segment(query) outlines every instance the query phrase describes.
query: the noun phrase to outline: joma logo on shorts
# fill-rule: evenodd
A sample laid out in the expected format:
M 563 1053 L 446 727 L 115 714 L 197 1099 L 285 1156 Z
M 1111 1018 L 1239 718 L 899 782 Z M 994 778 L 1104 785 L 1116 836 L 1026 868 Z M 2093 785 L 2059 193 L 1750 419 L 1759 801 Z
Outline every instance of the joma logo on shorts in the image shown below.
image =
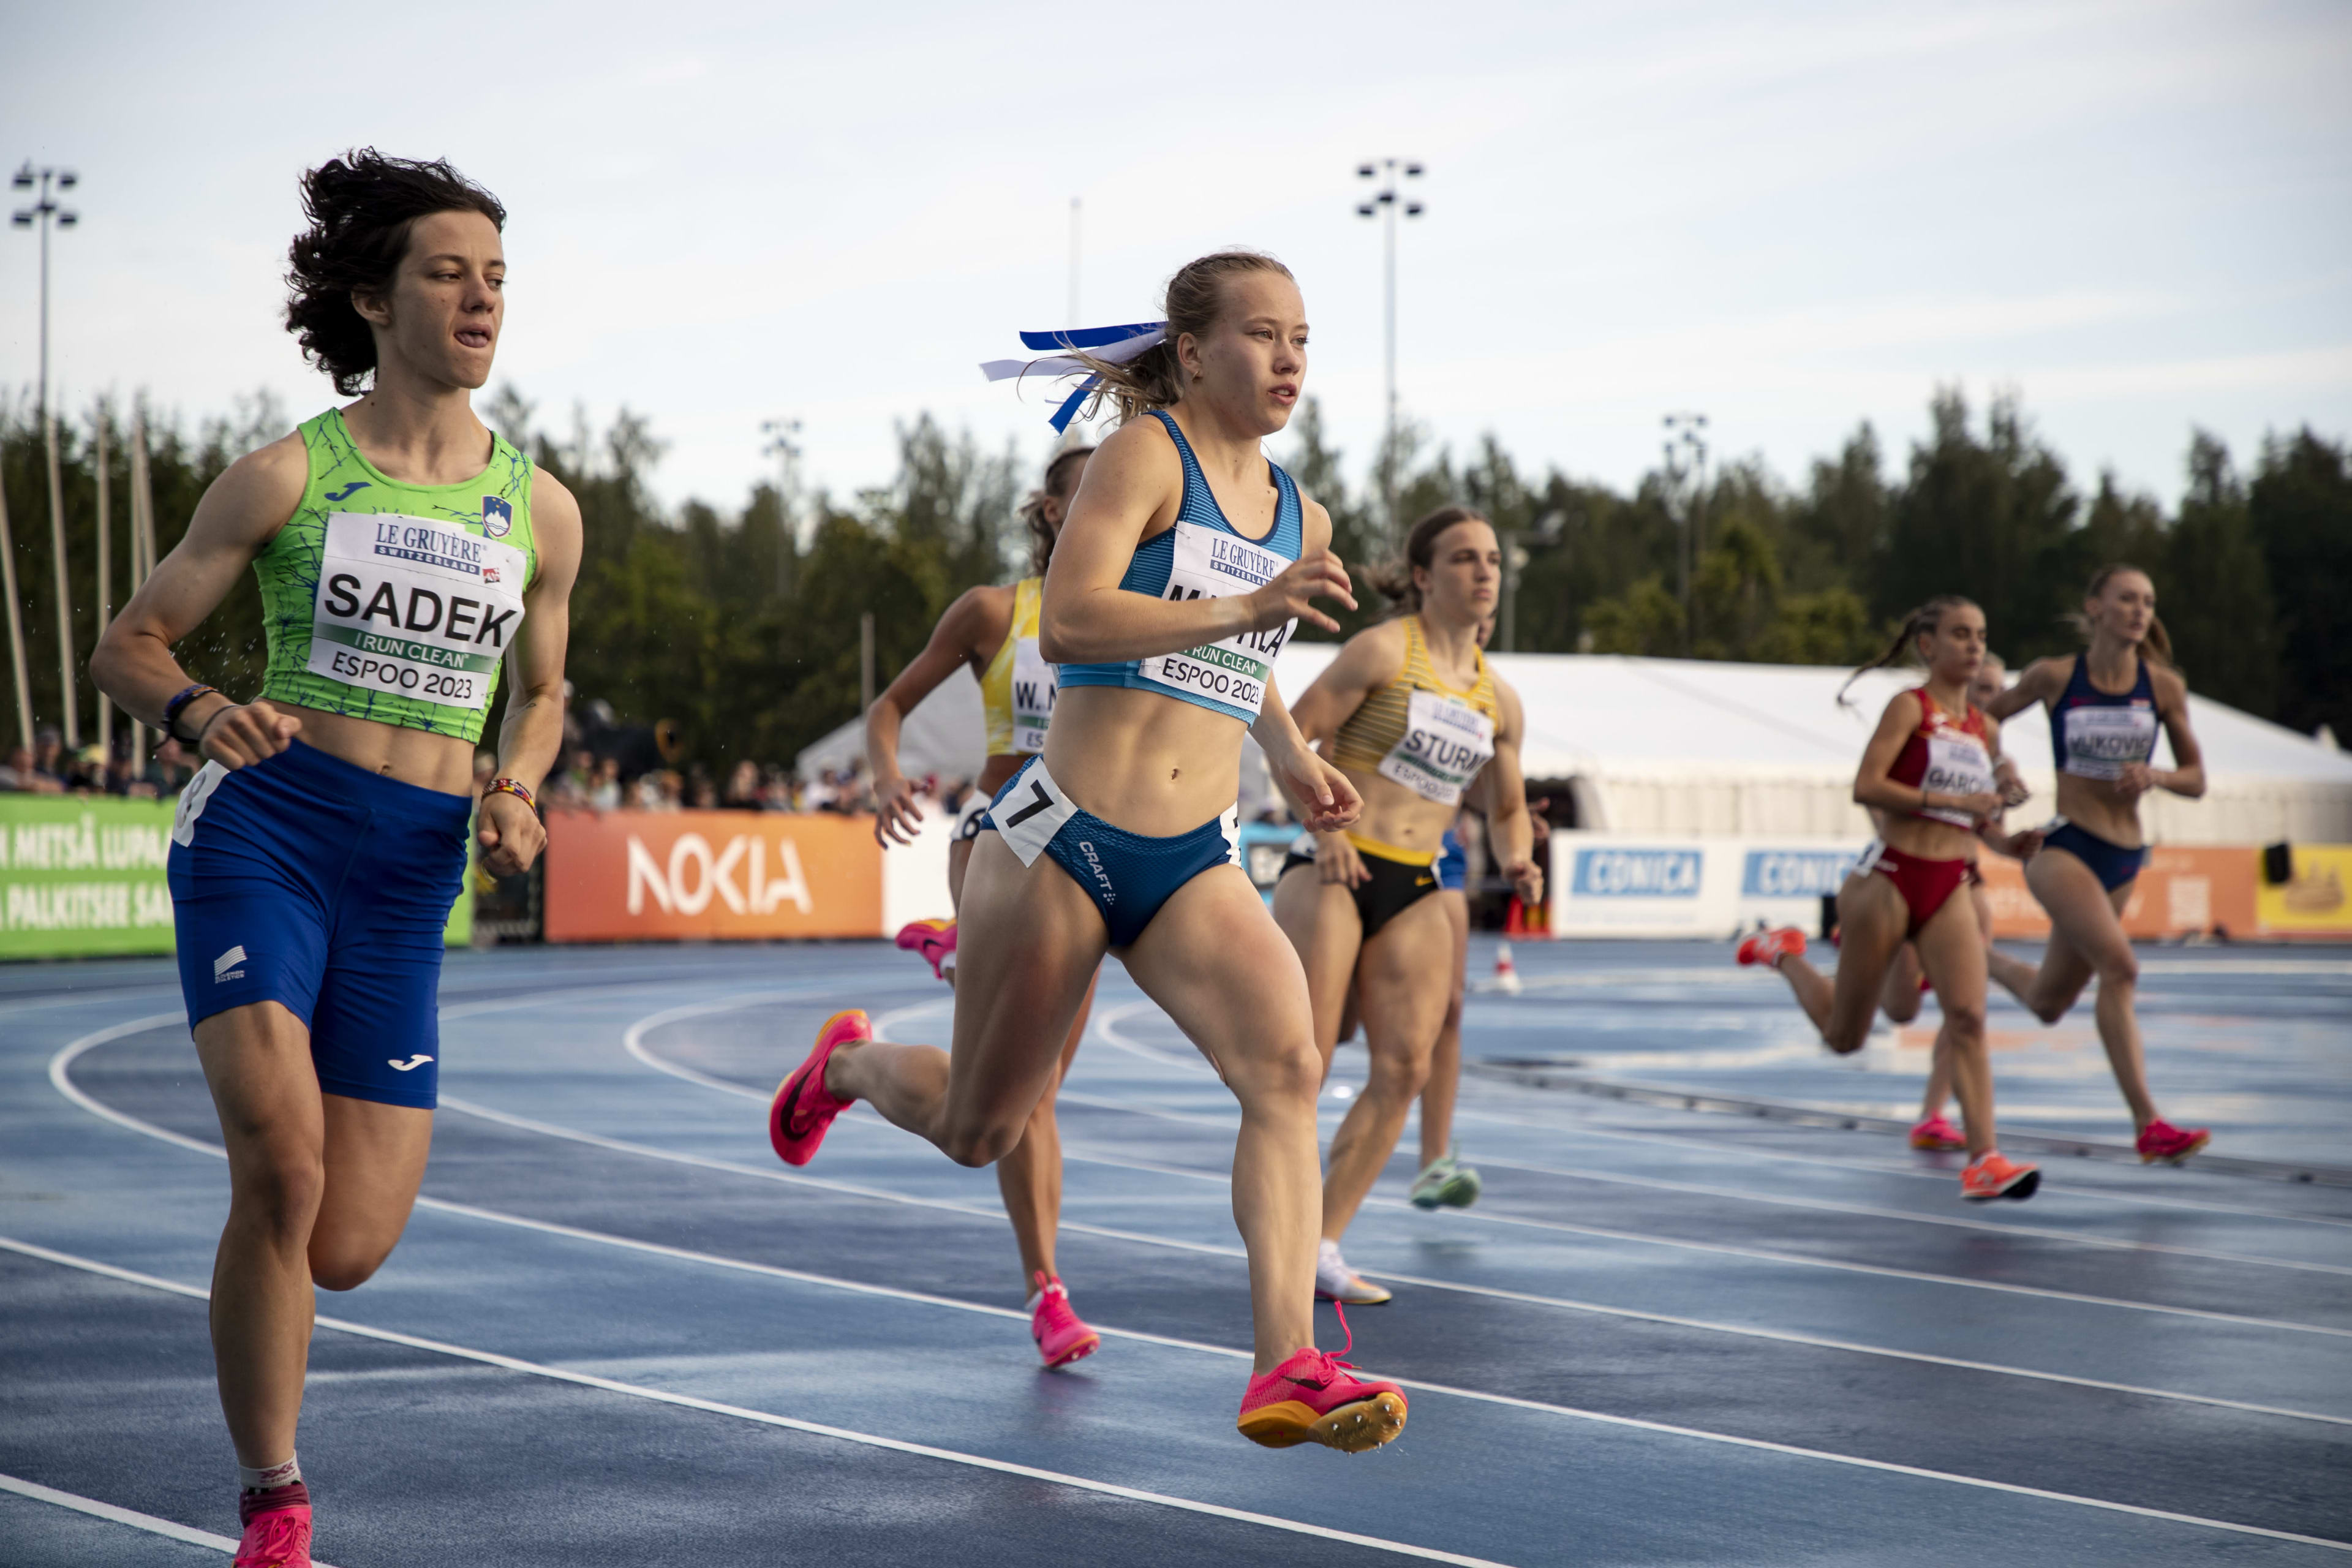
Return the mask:
M 1116 904 L 1116 888 L 1099 858 L 1093 844 L 1089 841 L 1080 840 L 1078 845 L 1103 891 L 1105 904 Z

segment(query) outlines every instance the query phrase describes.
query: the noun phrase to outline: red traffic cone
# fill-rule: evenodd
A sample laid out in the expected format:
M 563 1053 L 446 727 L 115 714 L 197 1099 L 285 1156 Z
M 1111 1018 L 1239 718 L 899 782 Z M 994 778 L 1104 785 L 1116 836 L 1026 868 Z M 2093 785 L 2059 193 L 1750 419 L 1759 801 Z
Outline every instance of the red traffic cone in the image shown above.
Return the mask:
M 1507 900 L 1504 933 L 1507 937 L 1524 936 L 1526 930 L 1526 911 L 1519 898 L 1514 893 Z

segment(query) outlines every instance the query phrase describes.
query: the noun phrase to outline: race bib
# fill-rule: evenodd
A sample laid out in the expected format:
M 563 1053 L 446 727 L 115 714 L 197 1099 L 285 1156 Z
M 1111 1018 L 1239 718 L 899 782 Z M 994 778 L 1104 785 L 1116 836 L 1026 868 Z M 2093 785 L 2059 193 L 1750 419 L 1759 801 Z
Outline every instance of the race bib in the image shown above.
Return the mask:
M 1927 741 L 1927 762 L 1920 785 L 1923 791 L 1949 795 L 1962 795 L 1991 792 L 1993 788 L 1992 763 L 1984 746 L 1972 736 L 1962 733 L 1932 735 Z M 1945 807 L 1916 812 L 1919 816 L 1963 827 L 1973 827 L 1978 820 L 1967 812 Z
M 2125 765 L 2151 760 L 2156 745 L 2158 717 L 2153 707 L 2085 706 L 2068 709 L 2064 714 L 2065 753 L 2062 771 L 2080 776 L 2110 781 L 2120 776 Z
M 315 600 L 309 671 L 346 685 L 479 712 L 488 706 L 494 674 L 522 619 L 527 557 L 515 546 L 470 533 L 457 525 L 403 515 L 337 512 L 328 518 Z
M 1409 695 L 1406 731 L 1378 764 L 1379 773 L 1440 805 L 1458 805 L 1466 787 L 1494 754 L 1494 723 L 1487 716 L 1461 699 L 1444 693 L 1417 689 Z
M 226 775 L 226 771 L 217 762 L 206 761 L 182 790 L 175 809 L 171 839 L 183 846 L 193 846 L 196 823 L 203 814 L 211 795 Z
M 1297 622 L 1139 661 L 1139 674 L 1147 682 L 1178 695 L 1209 700 L 1245 711 L 1253 721 L 1261 710 L 1273 663 Z M 1285 557 L 1228 532 L 1180 521 L 1175 524 L 1171 566 L 1165 598 L 1173 601 L 1245 595 L 1267 584 L 1291 563 Z
M 1037 637 L 1022 637 L 1016 643 L 1012 675 L 1013 753 L 1024 754 L 1042 752 L 1057 694 L 1057 667 L 1040 657 Z
M 1000 799 L 990 808 L 989 822 L 1025 866 L 1031 866 L 1078 808 L 1063 795 L 1040 759 L 1024 765 Z

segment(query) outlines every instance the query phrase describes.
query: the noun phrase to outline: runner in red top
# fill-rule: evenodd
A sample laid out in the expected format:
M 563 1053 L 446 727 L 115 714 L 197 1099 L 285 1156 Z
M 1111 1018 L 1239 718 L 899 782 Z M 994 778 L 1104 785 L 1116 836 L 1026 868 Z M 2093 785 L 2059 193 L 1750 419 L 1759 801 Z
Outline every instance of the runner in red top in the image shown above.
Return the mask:
M 1970 872 L 1968 852 L 1972 837 L 2003 854 L 2023 856 L 2040 846 L 2038 833 L 2005 834 L 1997 825 L 2004 805 L 1993 784 L 1999 726 L 1967 700 L 1967 689 L 1984 658 L 1985 617 L 1974 603 L 1947 595 L 1914 610 L 1885 653 L 1863 669 L 1890 665 L 1910 653 L 1927 667 L 1926 682 L 1891 700 L 1864 752 L 1853 794 L 1856 803 L 1881 815 L 1882 837 L 1869 847 L 1839 892 L 1840 962 L 1833 984 L 1805 961 L 1802 932 L 1785 927 L 1751 936 L 1738 951 L 1741 963 L 1769 963 L 1783 974 L 1832 1050 L 1846 1055 L 1860 1047 L 1868 1034 L 1886 975 L 1905 941 L 1913 942 L 1945 1015 L 1937 1049 L 1946 1056 L 1963 1110 L 1969 1162 L 1962 1175 L 1962 1195 L 1969 1200 L 2029 1197 L 2039 1183 L 2037 1169 L 2006 1161 L 1995 1147 L 1992 1088 L 1985 1040 L 1987 969 L 1983 944 L 1970 900 L 1953 898 Z

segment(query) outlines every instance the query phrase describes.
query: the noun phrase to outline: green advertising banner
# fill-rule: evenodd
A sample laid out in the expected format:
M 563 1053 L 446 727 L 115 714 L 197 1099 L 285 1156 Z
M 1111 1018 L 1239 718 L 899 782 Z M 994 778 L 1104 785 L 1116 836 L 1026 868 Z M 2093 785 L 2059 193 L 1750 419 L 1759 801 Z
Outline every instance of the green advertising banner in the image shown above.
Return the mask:
M 164 878 L 173 806 L 164 802 L 13 794 L 0 795 L 0 958 L 17 958 L 170 952 L 173 950 L 173 906 Z
M 165 875 L 174 807 L 172 802 L 0 793 L 0 960 L 133 954 L 165 954 L 174 951 L 173 907 Z M 448 945 L 462 946 L 471 938 L 474 889 L 471 870 L 451 912 L 446 933 Z

